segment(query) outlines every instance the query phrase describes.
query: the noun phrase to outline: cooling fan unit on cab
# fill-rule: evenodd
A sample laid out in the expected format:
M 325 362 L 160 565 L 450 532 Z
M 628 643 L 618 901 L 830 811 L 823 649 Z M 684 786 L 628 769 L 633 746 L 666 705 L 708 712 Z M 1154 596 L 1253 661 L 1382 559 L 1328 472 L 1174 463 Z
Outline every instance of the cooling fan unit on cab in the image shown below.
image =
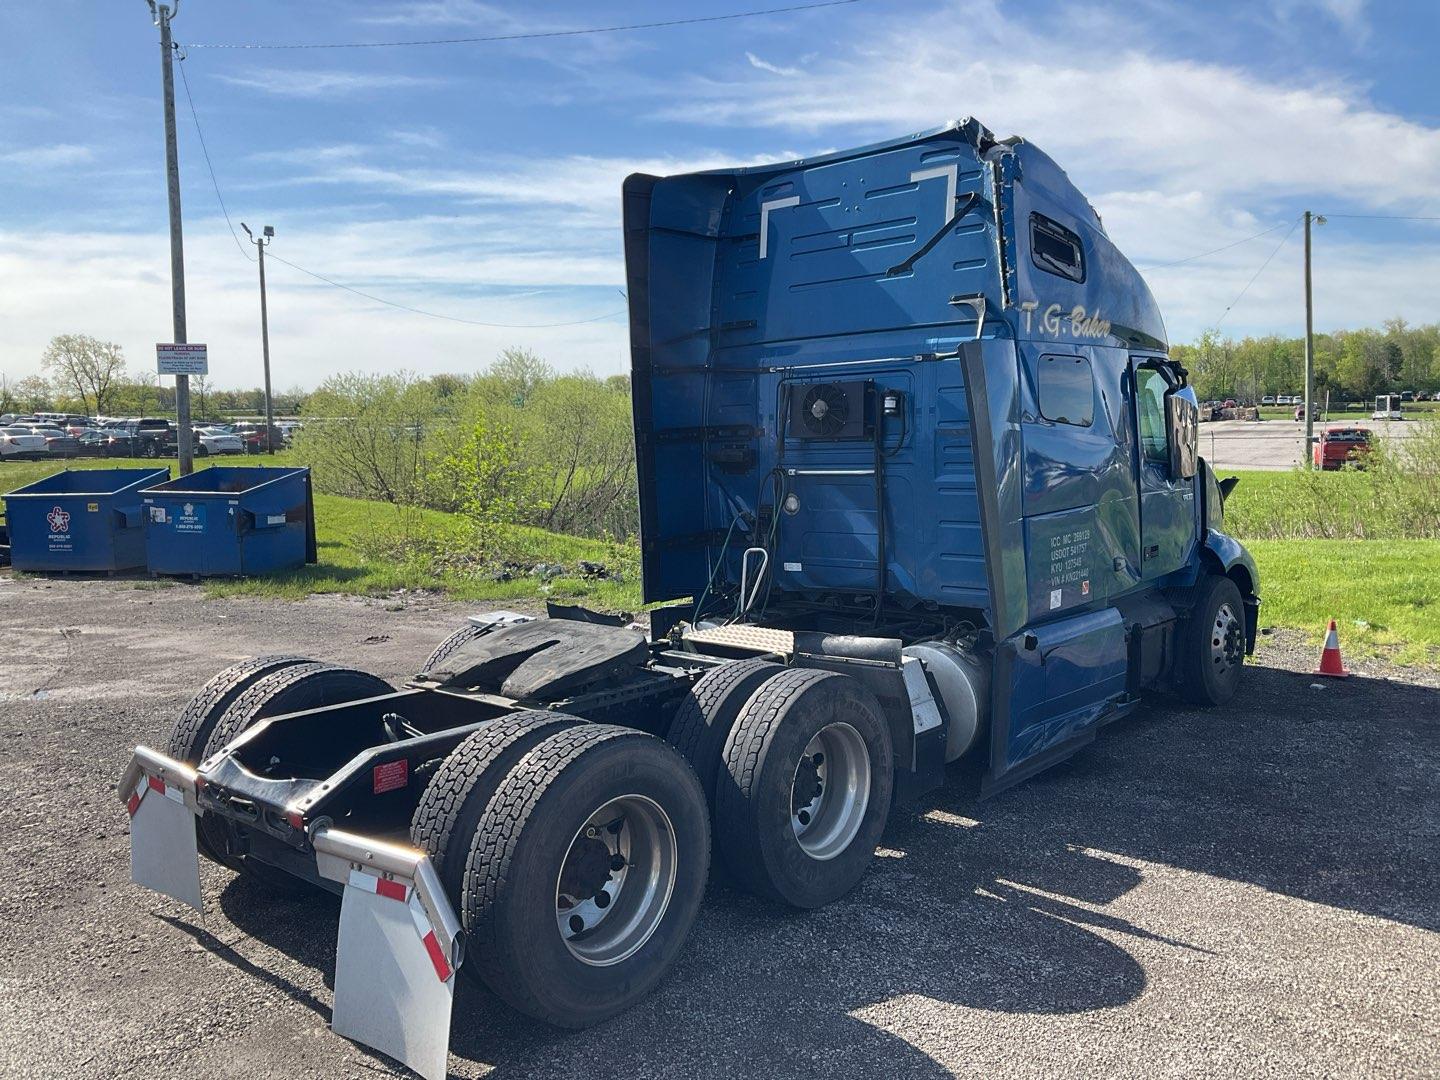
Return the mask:
M 792 438 L 813 439 L 856 439 L 868 437 L 869 385 L 863 381 L 794 384 L 790 389 L 790 411 L 788 433 Z

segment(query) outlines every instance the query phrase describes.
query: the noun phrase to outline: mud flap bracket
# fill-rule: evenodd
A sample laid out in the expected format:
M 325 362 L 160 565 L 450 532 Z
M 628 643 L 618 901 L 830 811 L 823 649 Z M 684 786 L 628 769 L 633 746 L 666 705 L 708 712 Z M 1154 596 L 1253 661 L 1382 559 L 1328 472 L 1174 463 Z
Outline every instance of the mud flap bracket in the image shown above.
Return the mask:
M 423 852 L 330 828 L 321 828 L 312 835 L 320 876 L 344 885 L 336 961 L 332 1031 L 394 1057 L 429 1080 L 442 1080 L 446 1076 L 455 973 L 463 958 L 463 933 L 428 857 Z
M 131 880 L 192 907 L 203 914 L 195 823 L 200 812 L 195 799 L 196 773 L 190 767 L 142 746 L 137 748 L 116 789 L 131 818 Z

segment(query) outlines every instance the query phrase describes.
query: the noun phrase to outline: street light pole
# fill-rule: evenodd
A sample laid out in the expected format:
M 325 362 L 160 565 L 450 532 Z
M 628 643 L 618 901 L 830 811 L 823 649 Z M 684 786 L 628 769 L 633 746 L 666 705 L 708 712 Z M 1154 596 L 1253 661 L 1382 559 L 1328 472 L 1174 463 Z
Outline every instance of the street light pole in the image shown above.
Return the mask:
M 172 290 L 172 341 L 183 345 L 187 340 L 183 243 L 177 138 L 176 130 L 172 57 L 174 50 L 170 25 L 172 19 L 178 12 L 179 0 L 172 7 L 149 0 L 153 21 L 159 27 L 162 58 L 162 79 L 170 235 Z M 179 470 L 181 475 L 193 473 L 193 453 L 188 375 L 176 374 L 177 437 Z
M 259 273 L 264 383 L 265 439 L 266 452 L 273 455 L 273 406 L 268 335 L 268 316 L 265 271 L 265 250 L 274 235 L 274 228 L 267 225 L 262 228 L 262 237 L 255 237 L 245 223 L 241 222 L 243 228 L 257 249 Z

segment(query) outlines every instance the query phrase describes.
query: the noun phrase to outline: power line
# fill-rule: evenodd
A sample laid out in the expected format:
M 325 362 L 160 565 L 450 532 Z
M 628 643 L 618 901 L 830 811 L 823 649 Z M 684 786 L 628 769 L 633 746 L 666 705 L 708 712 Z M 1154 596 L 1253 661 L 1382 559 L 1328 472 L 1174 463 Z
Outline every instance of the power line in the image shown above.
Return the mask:
M 624 310 L 580 320 L 533 324 L 517 324 L 486 322 L 424 310 L 383 298 L 337 281 L 292 262 L 271 251 L 269 257 L 317 280 L 387 306 L 432 318 L 459 323 L 490 328 L 517 329 L 555 328 L 588 324 L 621 315 Z M 248 261 L 254 261 L 239 240 L 231 221 L 205 141 L 182 62 L 179 66 L 197 135 L 217 199 L 230 232 L 238 248 Z
M 1135 267 L 1137 270 L 1146 271 L 1168 268 L 1211 256 L 1234 248 L 1274 232 L 1284 227 L 1286 223 L 1282 222 L 1261 232 L 1218 248 L 1162 264 L 1155 264 Z
M 231 236 L 243 256 L 253 263 L 254 259 L 239 240 L 232 223 L 222 196 L 204 137 L 185 71 L 183 53 L 178 53 L 179 70 L 197 135 L 217 199 Z
M 332 279 L 290 261 L 276 254 L 271 250 L 269 257 L 324 283 L 390 307 L 436 319 L 487 328 L 524 329 L 553 328 L 583 325 L 622 315 L 625 311 L 617 311 L 580 320 L 533 324 L 517 324 L 486 322 L 424 310 L 386 299 Z
M 1231 303 L 1225 308 L 1220 317 L 1216 320 L 1215 327 L 1217 328 L 1233 308 L 1243 297 L 1288 240 L 1302 219 L 1297 217 L 1280 241 Z
M 749 18 L 830 8 L 864 2 L 866 0 L 822 0 L 820 2 L 748 11 L 730 14 L 576 29 L 491 35 L 459 38 L 361 42 L 280 44 L 274 43 L 191 43 L 183 47 L 198 49 L 262 50 L 300 50 L 349 49 L 491 43 L 513 41 L 571 37 L 599 34 L 627 32 L 739 20 Z
M 1345 214 L 1321 213 L 1316 215 L 1328 219 L 1354 219 L 1377 220 L 1420 221 L 1440 221 L 1440 216 L 1395 215 L 1367 214 Z

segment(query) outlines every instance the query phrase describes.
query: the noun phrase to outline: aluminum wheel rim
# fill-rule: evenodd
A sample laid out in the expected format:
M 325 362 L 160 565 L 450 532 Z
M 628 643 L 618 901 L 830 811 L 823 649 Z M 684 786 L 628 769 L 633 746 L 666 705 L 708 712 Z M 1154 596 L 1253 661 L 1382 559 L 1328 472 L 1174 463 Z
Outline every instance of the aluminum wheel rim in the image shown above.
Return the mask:
M 835 858 L 847 849 L 861 828 L 868 806 L 871 783 L 871 770 L 868 749 L 859 731 L 848 723 L 835 722 L 821 729 L 808 743 L 797 765 L 791 793 L 791 825 L 800 847 L 812 858 L 823 861 Z
M 644 946 L 662 922 L 674 889 L 677 870 L 677 845 L 673 826 L 663 809 L 647 796 L 632 794 L 612 799 L 590 815 L 573 837 L 556 880 L 556 922 L 561 938 L 572 957 L 592 966 L 607 966 L 624 961 Z
M 1240 622 L 1229 604 L 1225 603 L 1218 608 L 1211 633 L 1211 652 L 1212 664 L 1217 673 L 1222 675 L 1241 662 L 1243 650 L 1243 633 Z

